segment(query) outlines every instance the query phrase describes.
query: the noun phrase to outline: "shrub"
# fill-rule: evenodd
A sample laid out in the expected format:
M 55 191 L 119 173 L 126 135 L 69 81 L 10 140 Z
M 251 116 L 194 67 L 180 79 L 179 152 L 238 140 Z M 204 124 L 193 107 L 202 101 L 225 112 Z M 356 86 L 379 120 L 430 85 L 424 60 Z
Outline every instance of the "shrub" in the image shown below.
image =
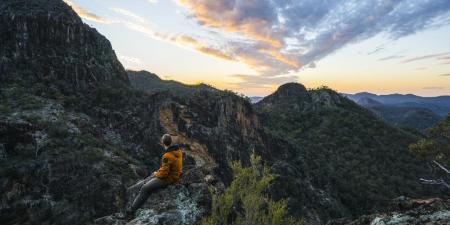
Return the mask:
M 269 167 L 262 165 L 260 156 L 251 155 L 251 167 L 242 167 L 239 161 L 231 164 L 234 174 L 234 179 L 230 186 L 222 193 L 213 193 L 212 210 L 211 215 L 202 221 L 202 225 L 225 225 L 229 224 L 238 225 L 299 225 L 304 224 L 302 220 L 295 220 L 294 218 L 287 216 L 287 204 L 285 200 L 275 201 L 269 198 L 264 192 L 270 182 L 274 179 L 274 175 L 270 171 Z

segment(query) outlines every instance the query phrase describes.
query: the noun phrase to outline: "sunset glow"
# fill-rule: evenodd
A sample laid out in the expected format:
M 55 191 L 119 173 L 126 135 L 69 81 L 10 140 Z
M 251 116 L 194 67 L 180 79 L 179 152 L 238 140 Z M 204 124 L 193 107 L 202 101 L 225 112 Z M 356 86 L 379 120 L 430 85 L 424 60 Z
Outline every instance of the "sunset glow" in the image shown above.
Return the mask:
M 352 93 L 366 91 L 382 94 L 389 93 L 411 93 L 427 96 L 450 95 L 450 2 L 446 0 L 427 1 L 423 0 L 381 1 L 370 0 L 364 1 L 262 1 L 158 0 L 107 1 L 95 0 L 66 0 L 87 24 L 97 29 L 110 40 L 120 60 L 127 69 L 146 70 L 157 74 L 164 79 L 172 79 L 191 84 L 204 82 L 222 89 L 230 89 L 250 96 L 257 95 L 261 96 L 269 94 L 281 84 L 292 81 L 302 82 L 308 88 L 328 86 L 340 92 Z

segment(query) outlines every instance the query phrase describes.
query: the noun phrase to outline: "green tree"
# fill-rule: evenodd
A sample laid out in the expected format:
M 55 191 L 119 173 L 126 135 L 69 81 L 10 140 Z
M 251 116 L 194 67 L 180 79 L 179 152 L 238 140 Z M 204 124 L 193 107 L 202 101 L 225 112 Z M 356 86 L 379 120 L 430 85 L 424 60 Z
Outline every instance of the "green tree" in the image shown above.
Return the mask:
M 450 164 L 450 114 L 445 120 L 433 127 L 428 129 L 427 132 L 426 137 L 419 140 L 417 143 L 410 145 L 410 150 L 422 158 L 431 161 L 433 166 L 440 172 L 433 175 L 436 178 L 429 180 L 431 179 L 421 179 L 422 183 L 429 184 L 436 184 L 443 185 L 450 190 L 450 182 L 449 184 L 450 173 L 449 169 L 447 169 Z
M 251 155 L 251 167 L 243 167 L 240 162 L 234 162 L 231 164 L 234 174 L 234 179 L 230 186 L 222 193 L 213 193 L 212 210 L 211 215 L 202 221 L 202 225 L 226 225 L 230 224 L 237 225 L 304 225 L 303 220 L 297 220 L 287 215 L 287 203 L 285 200 L 275 201 L 269 198 L 264 191 L 275 176 L 266 165 L 263 165 L 259 156 Z
M 417 143 L 410 145 L 410 150 L 415 153 L 423 159 L 434 160 L 442 164 L 450 165 L 450 114 L 445 120 L 433 127 L 428 129 L 427 132 L 426 137 L 418 141 Z

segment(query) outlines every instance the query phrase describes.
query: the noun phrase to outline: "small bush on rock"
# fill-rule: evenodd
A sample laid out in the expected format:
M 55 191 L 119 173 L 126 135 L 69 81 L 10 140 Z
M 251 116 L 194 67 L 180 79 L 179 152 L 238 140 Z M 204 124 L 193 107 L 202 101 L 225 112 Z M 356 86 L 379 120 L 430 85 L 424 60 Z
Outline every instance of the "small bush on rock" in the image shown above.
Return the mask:
M 202 221 L 202 225 L 225 225 L 229 224 L 238 225 L 303 225 L 303 220 L 295 220 L 294 218 L 287 216 L 287 204 L 285 200 L 275 201 L 269 198 L 264 192 L 269 183 L 274 179 L 274 175 L 267 166 L 263 165 L 259 156 L 251 155 L 251 167 L 243 167 L 240 162 L 233 162 L 232 167 L 234 175 L 234 179 L 230 186 L 222 193 L 213 193 L 212 211 L 210 216 L 206 218 Z

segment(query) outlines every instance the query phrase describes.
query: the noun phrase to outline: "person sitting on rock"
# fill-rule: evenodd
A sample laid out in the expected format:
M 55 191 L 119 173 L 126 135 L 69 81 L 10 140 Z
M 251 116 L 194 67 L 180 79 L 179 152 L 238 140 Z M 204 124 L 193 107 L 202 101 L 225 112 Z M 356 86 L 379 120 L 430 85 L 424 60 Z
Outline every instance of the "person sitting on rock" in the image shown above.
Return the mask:
M 179 145 L 172 145 L 172 139 L 170 134 L 164 134 L 161 139 L 163 145 L 165 150 L 161 160 L 161 165 L 159 169 L 153 173 L 149 180 L 142 185 L 140 189 L 139 193 L 134 200 L 130 208 L 126 210 L 127 217 L 133 216 L 136 210 L 147 200 L 151 193 L 159 189 L 167 187 L 167 186 L 176 182 L 179 180 L 182 173 L 183 158 L 183 154 Z

